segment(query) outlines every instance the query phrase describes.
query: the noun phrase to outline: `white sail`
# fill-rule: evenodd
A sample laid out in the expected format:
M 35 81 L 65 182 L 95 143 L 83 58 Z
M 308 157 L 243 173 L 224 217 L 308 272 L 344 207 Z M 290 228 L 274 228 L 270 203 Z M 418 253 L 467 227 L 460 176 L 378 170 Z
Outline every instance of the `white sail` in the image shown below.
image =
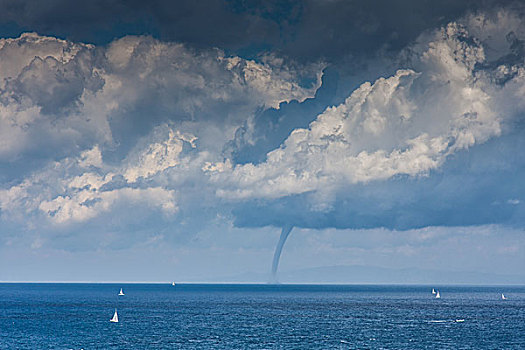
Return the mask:
M 172 286 L 175 286 L 175 282 L 172 282 Z
M 508 299 L 504 296 L 503 292 L 501 295 L 501 299 L 504 300 Z
M 435 297 L 436 298 L 440 298 L 440 294 L 438 290 Z
M 432 294 L 436 294 L 436 292 L 434 288 L 432 290 Z
M 119 322 L 118 318 L 117 309 L 115 309 L 115 312 L 111 320 L 109 321 L 111 322 L 119 323 L 117 322 Z
M 123 289 L 121 287 L 119 294 L 117 295 L 122 296 L 126 294 L 123 293 Z

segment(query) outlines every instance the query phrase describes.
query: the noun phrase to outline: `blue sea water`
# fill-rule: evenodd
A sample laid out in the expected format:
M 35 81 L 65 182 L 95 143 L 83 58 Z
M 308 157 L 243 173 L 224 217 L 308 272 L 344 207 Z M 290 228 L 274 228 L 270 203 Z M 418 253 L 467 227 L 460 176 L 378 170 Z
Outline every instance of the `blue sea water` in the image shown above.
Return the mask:
M 327 285 L 214 285 L 180 284 L 175 286 L 155 284 L 0 284 L 0 349 L 525 349 L 525 287 L 435 286 L 441 293 L 441 299 L 434 299 L 429 286 Z M 109 323 L 116 306 L 118 310 L 120 323 Z M 122 287 L 126 295 L 117 298 L 118 291 Z M 500 300 L 502 291 L 509 300 Z

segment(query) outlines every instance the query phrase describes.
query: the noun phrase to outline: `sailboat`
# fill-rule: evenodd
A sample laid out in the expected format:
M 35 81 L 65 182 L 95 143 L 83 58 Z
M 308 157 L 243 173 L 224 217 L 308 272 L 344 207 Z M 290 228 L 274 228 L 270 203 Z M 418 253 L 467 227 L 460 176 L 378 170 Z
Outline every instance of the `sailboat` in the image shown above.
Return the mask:
M 437 291 L 435 298 L 441 298 L 440 295 L 439 291 Z
M 175 286 L 175 282 L 172 282 L 172 286 Z
M 110 318 L 110 322 L 118 323 L 119 322 L 118 318 L 117 309 L 115 309 L 115 312 L 112 318 L 111 320 Z
M 436 292 L 434 288 L 433 287 L 432 292 L 433 295 L 437 293 Z
M 123 293 L 123 289 L 121 287 L 119 294 L 117 295 L 122 296 L 126 294 Z
M 501 295 L 501 299 L 503 300 L 507 300 L 508 299 L 504 296 L 503 292 Z

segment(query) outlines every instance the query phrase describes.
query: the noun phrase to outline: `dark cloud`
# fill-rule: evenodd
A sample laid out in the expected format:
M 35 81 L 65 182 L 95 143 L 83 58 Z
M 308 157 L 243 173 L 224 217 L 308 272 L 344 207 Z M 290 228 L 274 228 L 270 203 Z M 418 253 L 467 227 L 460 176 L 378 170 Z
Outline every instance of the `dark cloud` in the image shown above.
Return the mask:
M 379 50 L 396 50 L 405 46 L 423 31 L 452 21 L 470 11 L 511 3 L 513 1 L 415 1 L 411 0 L 395 1 L 375 0 L 366 2 L 309 0 L 304 2 L 286 1 L 232 1 L 218 0 L 196 1 L 187 0 L 179 1 L 125 1 L 121 0 L 72 2 L 65 0 L 34 1 L 24 0 L 0 0 L 0 30 L 4 31 L 3 35 L 18 35 L 23 31 L 36 31 L 41 34 L 65 37 L 72 40 L 100 44 L 111 42 L 114 38 L 132 34 L 149 34 L 164 40 L 180 41 L 191 45 L 205 47 L 215 46 L 243 55 L 250 56 L 267 49 L 278 50 L 296 58 L 316 60 L 322 57 L 332 61 L 337 61 L 349 55 L 373 54 Z
M 98 43 L 107 43 L 118 37 L 131 34 L 149 34 L 167 40 L 181 41 L 199 46 L 220 46 L 237 47 L 264 41 L 267 38 L 278 37 L 278 29 L 276 23 L 263 17 L 252 11 L 248 11 L 239 6 L 230 6 L 226 1 L 216 0 L 197 2 L 189 0 L 177 1 L 125 1 L 121 0 L 103 1 L 73 2 L 65 0 L 54 0 L 42 2 L 2 0 L 0 6 L 3 10 L 0 19 L 1 23 L 5 25 L 15 23 L 22 31 L 33 30 L 42 34 L 66 37 L 71 40 Z M 11 31 L 15 30 L 11 25 Z

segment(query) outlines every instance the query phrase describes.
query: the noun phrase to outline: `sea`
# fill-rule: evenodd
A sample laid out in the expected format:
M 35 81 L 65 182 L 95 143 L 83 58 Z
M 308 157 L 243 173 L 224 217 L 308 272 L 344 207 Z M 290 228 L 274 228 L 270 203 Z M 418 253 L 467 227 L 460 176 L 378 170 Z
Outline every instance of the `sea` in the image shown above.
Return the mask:
M 211 284 L 126 284 L 0 283 L 0 349 L 525 349 L 525 286 L 317 285 Z M 109 322 L 116 308 L 118 313 L 119 323 Z M 439 290 L 441 298 L 437 300 L 431 292 L 432 288 Z M 121 287 L 125 296 L 117 296 Z M 505 294 L 508 300 L 502 300 L 501 293 Z

